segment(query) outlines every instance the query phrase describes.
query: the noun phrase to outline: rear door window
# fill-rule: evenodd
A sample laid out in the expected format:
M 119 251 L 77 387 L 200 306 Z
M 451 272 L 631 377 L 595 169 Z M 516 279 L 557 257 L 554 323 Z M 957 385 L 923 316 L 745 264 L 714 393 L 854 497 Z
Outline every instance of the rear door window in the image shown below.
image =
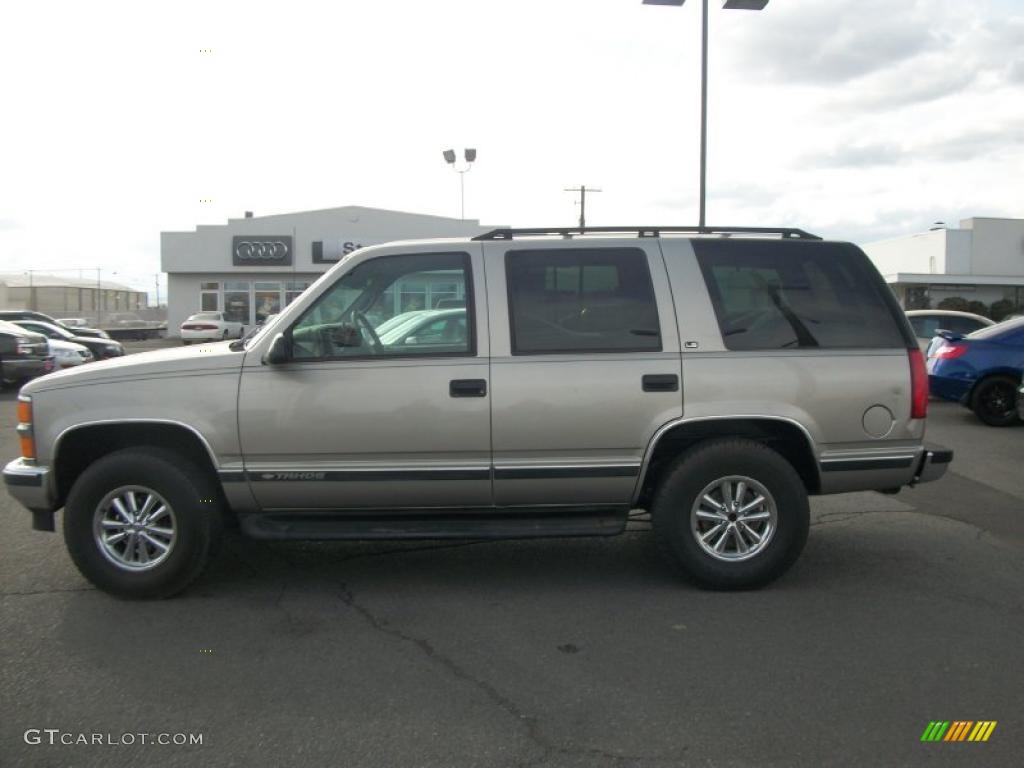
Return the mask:
M 902 320 L 897 320 L 898 304 L 866 256 L 857 247 L 842 243 L 712 239 L 692 241 L 713 305 L 726 347 L 731 350 L 753 350 L 810 348 L 905 348 L 909 344 Z
M 639 249 L 613 248 L 562 249 L 511 251 L 505 255 L 513 354 L 598 353 L 661 350 L 661 337 L 656 303 L 645 252 Z

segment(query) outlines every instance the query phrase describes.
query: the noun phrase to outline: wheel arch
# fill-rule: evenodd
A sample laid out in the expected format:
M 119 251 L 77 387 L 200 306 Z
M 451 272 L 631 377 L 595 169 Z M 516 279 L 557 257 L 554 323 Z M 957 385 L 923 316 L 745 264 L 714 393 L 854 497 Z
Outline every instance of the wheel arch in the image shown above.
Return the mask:
M 150 446 L 172 451 L 190 460 L 202 469 L 209 471 L 220 487 L 217 475 L 218 462 L 209 442 L 198 430 L 191 426 L 178 421 L 141 419 L 88 422 L 71 426 L 62 431 L 55 440 L 52 461 L 58 506 L 63 506 L 71 487 L 84 470 L 100 458 L 121 449 L 145 446 Z
M 634 506 L 643 506 L 647 504 L 664 471 L 674 457 L 693 445 L 708 439 L 723 437 L 744 438 L 763 443 L 775 450 L 792 465 L 810 494 L 819 493 L 821 486 L 820 472 L 812 437 L 805 426 L 792 419 L 775 416 L 738 416 L 734 417 L 701 417 L 690 419 L 683 418 L 663 425 L 652 438 L 645 453 L 632 501 Z
M 995 377 L 1006 377 L 1020 383 L 1024 380 L 1024 376 L 1019 369 L 1015 369 L 1010 367 L 1001 366 L 1001 367 L 986 369 L 983 374 L 979 375 L 973 382 L 965 397 L 965 401 L 970 407 L 974 408 L 974 401 L 977 390 L 981 384 Z

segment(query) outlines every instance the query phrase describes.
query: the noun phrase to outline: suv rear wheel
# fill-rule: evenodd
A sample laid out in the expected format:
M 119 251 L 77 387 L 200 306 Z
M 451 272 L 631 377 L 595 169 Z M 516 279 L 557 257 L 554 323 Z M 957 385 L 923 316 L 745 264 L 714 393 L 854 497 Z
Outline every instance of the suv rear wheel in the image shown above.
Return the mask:
M 799 476 L 786 459 L 762 443 L 738 439 L 719 439 L 701 443 L 684 452 L 667 472 L 654 497 L 651 512 L 655 538 L 662 553 L 702 587 L 714 589 L 744 589 L 760 587 L 782 575 L 798 557 L 806 541 L 809 525 L 809 508 L 806 490 Z
M 71 557 L 84 576 L 100 589 L 121 597 L 138 598 L 169 597 L 181 591 L 201 573 L 221 534 L 221 516 L 216 488 L 207 473 L 175 454 L 156 448 L 138 448 L 115 452 L 93 463 L 77 480 L 69 493 L 64 514 L 64 535 Z

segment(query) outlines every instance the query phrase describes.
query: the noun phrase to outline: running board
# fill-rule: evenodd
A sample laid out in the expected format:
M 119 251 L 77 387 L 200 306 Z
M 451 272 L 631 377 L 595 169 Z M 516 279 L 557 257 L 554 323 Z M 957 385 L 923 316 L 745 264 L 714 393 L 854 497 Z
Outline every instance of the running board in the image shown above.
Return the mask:
M 596 510 L 553 511 L 549 509 L 521 509 L 514 512 L 499 509 L 404 512 L 381 511 L 375 512 L 307 511 L 256 513 L 240 516 L 239 524 L 245 535 L 258 539 L 295 540 L 446 539 L 501 539 L 555 537 L 612 536 L 623 532 L 627 522 L 628 508 L 604 508 Z

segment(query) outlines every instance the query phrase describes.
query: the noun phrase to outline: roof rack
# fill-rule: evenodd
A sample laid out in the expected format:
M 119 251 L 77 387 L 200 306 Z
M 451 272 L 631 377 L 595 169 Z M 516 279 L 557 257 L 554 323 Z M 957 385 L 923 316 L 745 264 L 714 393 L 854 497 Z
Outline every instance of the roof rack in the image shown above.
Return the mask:
M 561 236 L 568 239 L 574 236 L 596 233 L 636 233 L 638 237 L 660 237 L 662 233 L 670 233 L 740 235 L 770 234 L 779 236 L 784 239 L 819 240 L 823 238 L 796 228 L 758 227 L 662 226 L 635 227 L 598 226 L 600 227 L 510 228 L 498 228 L 471 238 L 476 241 L 511 240 L 518 236 L 541 235 Z

